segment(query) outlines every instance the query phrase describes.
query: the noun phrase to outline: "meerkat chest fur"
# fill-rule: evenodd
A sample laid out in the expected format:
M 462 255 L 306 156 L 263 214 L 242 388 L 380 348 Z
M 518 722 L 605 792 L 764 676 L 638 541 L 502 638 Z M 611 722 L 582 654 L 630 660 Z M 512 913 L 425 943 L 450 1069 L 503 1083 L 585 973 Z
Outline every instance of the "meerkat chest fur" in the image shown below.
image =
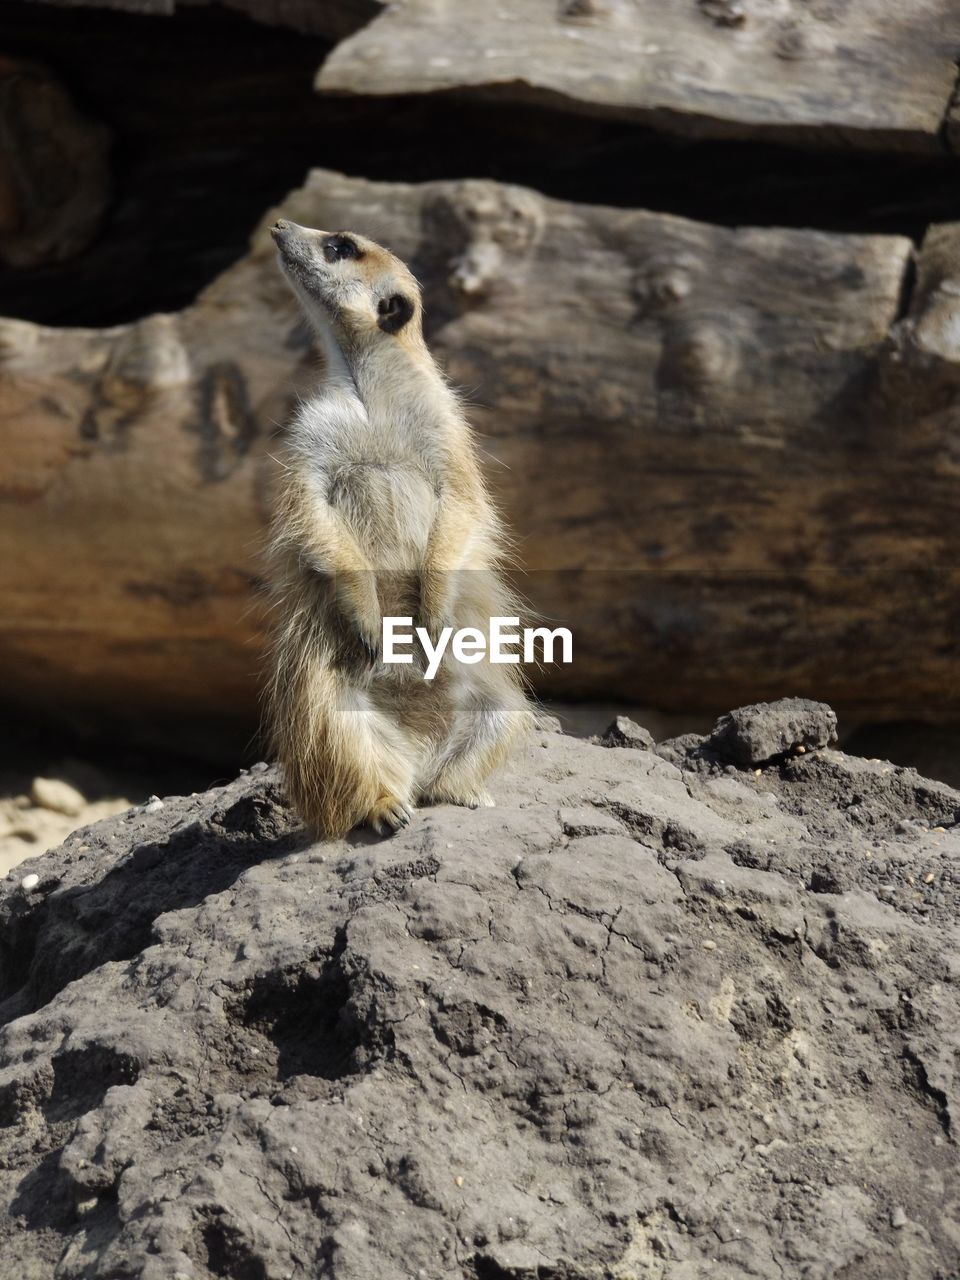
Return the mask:
M 473 447 L 455 399 L 428 355 L 414 362 L 389 350 L 350 366 L 327 339 L 327 373 L 317 391 L 302 404 L 294 424 L 292 441 L 295 463 L 314 502 L 335 509 L 350 527 L 375 570 L 416 570 L 423 561 L 440 502 L 451 500 L 456 468 L 462 467 L 464 451 Z

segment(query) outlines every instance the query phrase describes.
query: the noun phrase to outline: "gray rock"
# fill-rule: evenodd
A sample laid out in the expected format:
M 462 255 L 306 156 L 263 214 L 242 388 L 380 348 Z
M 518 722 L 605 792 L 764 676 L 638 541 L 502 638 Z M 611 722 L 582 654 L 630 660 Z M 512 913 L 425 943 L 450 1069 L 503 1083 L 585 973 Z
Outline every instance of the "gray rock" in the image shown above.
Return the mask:
M 742 766 L 760 765 L 782 755 L 824 747 L 836 741 L 837 716 L 827 704 L 801 698 L 784 698 L 772 703 L 760 703 L 736 709 L 718 720 L 708 740 L 709 747 L 721 758 Z
M 638 724 L 630 718 L 625 716 L 617 716 L 606 729 L 601 737 L 601 745 L 608 747 L 622 747 L 646 750 L 654 750 L 656 745 L 652 736 L 648 730 Z
M 834 754 L 797 756 L 786 768 L 731 778 L 706 752 L 684 773 L 654 752 L 614 751 L 560 734 L 539 734 L 494 782 L 496 809 L 425 808 L 398 837 L 311 844 L 287 808 L 275 770 L 247 774 L 224 787 L 98 823 L 22 869 L 41 878 L 43 894 L 5 886 L 0 904 L 0 1275 L 76 1280 L 315 1276 L 341 1280 L 631 1274 L 704 1277 L 947 1274 L 956 1262 L 951 1212 L 960 1191 L 951 1134 L 958 1113 L 960 837 L 950 826 L 960 795 L 910 772 Z M 890 1231 L 890 1205 L 901 1206 L 917 1231 Z M 844 876 L 841 894 L 814 873 L 835 865 Z M 907 818 L 930 828 L 907 843 L 896 829 Z M 847 814 L 854 792 L 867 828 Z

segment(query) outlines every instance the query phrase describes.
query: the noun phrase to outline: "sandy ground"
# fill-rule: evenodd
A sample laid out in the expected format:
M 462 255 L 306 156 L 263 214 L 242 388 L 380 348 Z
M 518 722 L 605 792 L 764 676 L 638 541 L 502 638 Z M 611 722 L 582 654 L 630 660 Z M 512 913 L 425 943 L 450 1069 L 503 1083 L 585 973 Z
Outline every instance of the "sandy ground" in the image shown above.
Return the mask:
M 30 794 L 35 791 L 34 780 L 19 772 L 0 772 L 0 875 L 4 875 L 22 861 L 58 845 L 74 830 L 130 808 L 131 800 L 118 792 L 114 781 L 90 764 L 78 761 L 68 761 L 61 767 L 37 776 L 67 783 L 76 798 L 76 804 L 70 804 L 71 812 L 65 813 L 35 801 Z

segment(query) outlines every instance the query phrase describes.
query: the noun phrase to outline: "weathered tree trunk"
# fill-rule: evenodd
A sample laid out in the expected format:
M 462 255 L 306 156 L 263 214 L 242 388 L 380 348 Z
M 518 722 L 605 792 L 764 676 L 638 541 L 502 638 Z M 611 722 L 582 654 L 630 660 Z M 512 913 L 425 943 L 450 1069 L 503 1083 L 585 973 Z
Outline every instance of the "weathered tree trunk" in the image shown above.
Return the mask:
M 430 341 L 455 382 L 467 390 L 488 457 L 491 483 L 518 535 L 524 589 L 539 612 L 573 627 L 575 664 L 544 672 L 541 689 L 568 695 L 621 695 L 667 707 L 708 708 L 786 693 L 818 693 L 849 715 L 951 717 L 960 711 L 955 675 L 958 631 L 956 394 L 959 383 L 957 229 L 936 228 L 921 258 L 914 301 L 904 317 L 913 246 L 906 239 L 715 227 L 642 212 L 567 205 L 487 181 L 380 185 L 317 171 L 281 212 L 306 225 L 359 229 L 392 245 L 424 281 Z M 317 375 L 316 355 L 278 271 L 266 227 L 254 236 L 251 253 L 181 312 L 107 330 L 59 330 L 4 320 L 0 412 L 6 425 L 0 501 L 0 663 L 16 676 L 11 693 L 61 707 L 112 707 L 140 716 L 252 717 L 263 624 L 257 608 L 257 551 L 268 509 L 273 435 Z
M 475 89 L 520 101 L 541 100 L 572 110 L 605 113 L 687 133 L 744 136 L 761 134 L 795 141 L 934 150 L 955 89 L 960 13 L 953 0 L 862 0 L 770 5 L 763 0 L 689 0 L 683 4 L 652 0 L 516 0 L 508 5 L 492 5 L 486 0 L 405 0 L 387 7 L 381 15 L 335 49 L 318 76 L 318 87 L 326 92 L 372 94 L 422 93 L 448 89 Z

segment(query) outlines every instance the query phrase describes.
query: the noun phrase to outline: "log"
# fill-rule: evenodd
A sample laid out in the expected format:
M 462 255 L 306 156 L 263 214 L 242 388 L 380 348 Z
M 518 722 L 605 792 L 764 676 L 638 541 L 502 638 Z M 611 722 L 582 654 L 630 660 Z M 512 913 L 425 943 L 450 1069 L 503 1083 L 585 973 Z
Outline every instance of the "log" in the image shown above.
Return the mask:
M 334 50 L 318 74 L 318 89 L 327 93 L 398 94 L 469 90 L 619 117 L 685 133 L 725 136 L 760 136 L 816 144 L 935 151 L 956 84 L 955 58 L 960 41 L 960 11 L 951 0 L 914 0 L 898 6 L 882 0 L 771 5 L 762 0 L 700 0 L 668 5 L 659 0 L 520 0 L 494 7 L 485 0 L 405 0 L 394 4 Z
M 912 245 L 906 238 L 714 226 L 651 213 L 573 205 L 486 181 L 378 184 L 318 170 L 256 230 L 249 253 L 182 311 L 108 329 L 52 329 L 17 320 L 0 321 L 0 413 L 8 426 L 0 494 L 0 661 L 18 698 L 54 709 L 124 714 L 152 731 L 165 717 L 253 723 L 262 638 L 257 557 L 269 504 L 276 433 L 316 374 L 316 354 L 276 266 L 267 227 L 279 212 L 309 226 L 353 227 L 390 244 L 424 280 L 429 340 L 455 383 L 467 390 L 488 462 L 491 486 L 518 536 L 522 589 L 539 612 L 573 629 L 575 663 L 543 671 L 539 691 L 565 697 L 618 696 L 664 708 L 708 710 L 791 694 L 827 698 L 847 717 L 956 719 L 958 607 L 957 453 L 953 420 L 960 370 L 956 314 L 958 227 L 934 228 L 922 253 L 911 299 Z

